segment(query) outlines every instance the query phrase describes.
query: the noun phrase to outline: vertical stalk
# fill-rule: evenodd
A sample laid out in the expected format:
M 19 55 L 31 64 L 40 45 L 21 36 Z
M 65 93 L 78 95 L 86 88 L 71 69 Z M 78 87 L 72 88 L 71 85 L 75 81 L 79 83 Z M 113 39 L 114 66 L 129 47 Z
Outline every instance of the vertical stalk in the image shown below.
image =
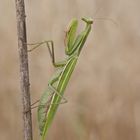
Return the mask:
M 26 18 L 25 11 L 24 0 L 15 0 L 16 6 L 16 10 L 17 26 L 18 44 L 19 59 L 20 63 L 20 79 L 21 93 L 22 97 L 23 111 L 23 126 L 24 140 L 31 140 L 33 139 L 32 134 L 32 122 L 30 106 L 30 90 L 29 77 L 28 60 L 27 43 L 26 29 L 26 25 L 25 16 Z M 28 112 L 26 111 L 29 110 Z

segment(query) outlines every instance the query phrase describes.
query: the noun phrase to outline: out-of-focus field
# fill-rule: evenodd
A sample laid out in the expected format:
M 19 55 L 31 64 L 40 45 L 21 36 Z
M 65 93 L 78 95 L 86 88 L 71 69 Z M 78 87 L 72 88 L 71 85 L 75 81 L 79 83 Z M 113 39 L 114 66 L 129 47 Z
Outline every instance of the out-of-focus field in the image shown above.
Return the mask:
M 67 104 L 60 105 L 56 116 L 52 126 L 49 131 L 48 140 L 140 140 L 140 56 L 140 1 L 138 0 L 99 0 L 42 0 L 43 1 L 34 0 L 26 1 L 26 5 L 28 42 L 31 43 L 52 39 L 55 43 L 55 51 L 57 59 L 61 60 L 64 56 L 64 40 L 66 27 L 71 18 L 76 17 L 80 20 L 79 31 L 83 30 L 83 22 L 79 19 L 84 16 L 88 16 L 94 18 L 109 18 L 115 21 L 116 24 L 110 21 L 112 20 L 95 20 L 93 26 L 92 31 L 81 54 L 77 67 L 73 74 L 70 82 L 66 91 L 65 96 L 68 100 Z M 0 9 L 0 140 L 22 140 L 22 110 L 19 80 L 19 67 L 16 30 L 15 5 L 14 1 L 7 0 L 0 1 Z M 32 102 L 36 101 L 47 87 L 47 83 L 54 71 L 47 49 L 42 47 L 29 54 L 30 68 L 30 78 Z M 39 134 L 36 113 L 36 108 L 32 111 L 33 120 L 34 140 L 39 140 Z

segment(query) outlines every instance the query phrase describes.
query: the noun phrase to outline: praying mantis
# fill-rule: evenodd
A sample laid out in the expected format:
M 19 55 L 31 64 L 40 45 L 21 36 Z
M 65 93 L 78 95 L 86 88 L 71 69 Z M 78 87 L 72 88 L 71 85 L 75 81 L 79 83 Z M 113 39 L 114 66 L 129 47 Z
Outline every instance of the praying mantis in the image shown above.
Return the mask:
M 91 26 L 93 22 L 94 21 L 90 18 L 82 18 L 86 25 L 84 30 L 78 35 L 76 35 L 76 33 L 78 25 L 78 21 L 77 19 L 73 19 L 70 24 L 67 33 L 66 31 L 65 46 L 65 53 L 67 57 L 66 59 L 60 62 L 55 62 L 54 49 L 53 41 L 47 41 L 40 43 L 46 43 L 47 47 L 48 47 L 49 53 L 51 57 L 53 66 L 58 69 L 56 71 L 48 83 L 48 87 L 46 91 L 43 94 L 39 102 L 38 111 L 38 119 L 41 137 L 41 140 L 45 140 L 47 133 L 48 129 L 50 126 L 57 110 L 59 105 L 59 104 L 63 103 L 61 101 L 62 98 L 66 103 L 66 99 L 63 96 L 65 90 L 67 86 L 76 64 L 82 49 L 89 34 L 91 30 Z

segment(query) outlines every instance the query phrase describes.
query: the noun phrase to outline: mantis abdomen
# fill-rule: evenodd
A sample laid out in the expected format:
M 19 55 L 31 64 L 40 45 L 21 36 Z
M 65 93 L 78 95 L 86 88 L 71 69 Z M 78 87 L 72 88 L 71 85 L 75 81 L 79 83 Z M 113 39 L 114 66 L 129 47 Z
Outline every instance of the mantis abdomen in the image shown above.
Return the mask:
M 41 135 L 45 135 L 42 133 L 46 133 L 47 131 L 48 125 L 49 127 L 55 114 L 58 106 L 60 103 L 63 95 L 69 81 L 72 73 L 75 67 L 77 60 L 77 56 L 74 57 L 71 57 L 68 61 L 67 63 L 64 67 L 62 71 L 59 76 L 58 81 L 52 85 L 53 87 L 60 95 L 56 95 L 55 92 L 56 91 L 52 91 L 54 90 L 49 88 L 44 94 L 43 94 L 41 99 L 40 102 L 38 110 L 38 119 L 40 127 L 40 132 L 42 132 Z M 51 101 L 54 101 L 52 102 L 47 102 L 49 101 L 45 99 L 49 97 L 47 96 L 50 94 L 52 94 Z M 48 123 L 49 121 L 49 124 L 44 122 L 46 122 L 46 119 Z M 48 86 L 50 86 L 49 84 Z M 51 113 L 50 111 L 51 109 Z M 68 72 L 65 72 L 66 71 Z

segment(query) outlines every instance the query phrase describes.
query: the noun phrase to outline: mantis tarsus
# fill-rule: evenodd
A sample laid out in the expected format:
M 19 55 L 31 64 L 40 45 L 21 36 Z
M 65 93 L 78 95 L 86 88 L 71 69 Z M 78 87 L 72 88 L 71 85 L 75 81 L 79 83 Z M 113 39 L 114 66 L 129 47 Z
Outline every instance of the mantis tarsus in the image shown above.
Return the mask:
M 86 24 L 86 26 L 84 30 L 78 35 L 76 35 L 76 32 L 78 24 L 78 20 L 77 19 L 73 19 L 70 24 L 67 32 L 66 33 L 65 45 L 66 45 L 65 49 L 65 53 L 67 56 L 67 57 L 64 61 L 58 62 L 56 64 L 55 60 L 53 42 L 51 41 L 46 41 L 38 44 L 38 46 L 42 44 L 42 43 L 46 43 L 52 60 L 53 65 L 58 69 L 52 77 L 48 84 L 48 89 L 45 91 L 40 100 L 38 110 L 38 116 L 39 126 L 41 134 L 42 140 L 45 140 L 48 128 L 50 126 L 58 107 L 61 102 L 61 99 L 64 99 L 66 101 L 63 95 L 68 83 L 72 73 L 74 69 L 79 56 L 82 48 L 83 48 L 85 42 L 91 29 L 91 25 L 93 22 L 94 21 L 90 18 L 82 18 L 82 19 Z

